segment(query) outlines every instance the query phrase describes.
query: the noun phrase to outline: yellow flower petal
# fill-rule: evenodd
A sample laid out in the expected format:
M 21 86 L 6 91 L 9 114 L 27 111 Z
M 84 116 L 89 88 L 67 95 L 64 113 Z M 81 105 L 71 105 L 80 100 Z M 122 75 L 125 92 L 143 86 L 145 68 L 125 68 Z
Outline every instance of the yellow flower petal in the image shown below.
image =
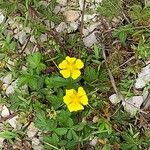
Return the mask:
M 63 99 L 65 104 L 68 105 L 72 102 L 72 100 L 70 96 L 66 95 L 63 97 Z
M 78 95 L 80 96 L 82 96 L 86 95 L 86 94 L 85 90 L 81 87 L 79 87 L 78 90 Z
M 64 60 L 57 66 L 61 69 L 66 69 L 67 67 L 67 62 L 68 61 Z
M 88 103 L 88 99 L 86 95 L 82 96 L 80 99 L 80 103 L 84 105 L 87 105 Z
M 72 74 L 71 75 L 71 76 L 74 80 L 78 78 L 81 74 L 80 70 L 73 70 Z
M 80 103 L 70 103 L 72 104 L 67 105 L 70 112 L 81 110 L 85 109 L 84 108 Z
M 71 97 L 75 95 L 76 93 L 77 92 L 73 89 L 69 89 L 71 90 L 66 90 L 66 95 L 70 96 Z
M 71 57 L 67 56 L 66 59 L 70 64 L 71 62 L 71 64 L 75 62 L 76 58 L 75 57 Z
M 70 77 L 70 71 L 68 70 L 61 70 L 60 73 L 64 76 L 62 77 L 66 78 Z
M 79 69 L 83 68 L 84 66 L 83 62 L 79 59 L 77 59 L 75 63 L 75 67 Z

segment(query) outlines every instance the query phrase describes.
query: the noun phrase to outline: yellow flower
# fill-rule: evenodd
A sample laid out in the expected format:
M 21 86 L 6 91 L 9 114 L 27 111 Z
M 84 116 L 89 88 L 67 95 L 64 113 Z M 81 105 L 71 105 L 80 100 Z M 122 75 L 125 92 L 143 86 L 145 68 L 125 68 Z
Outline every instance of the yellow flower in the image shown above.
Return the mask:
M 66 94 L 63 98 L 64 102 L 67 106 L 70 112 L 81 110 L 85 109 L 84 108 L 83 106 L 88 104 L 88 98 L 86 94 L 86 93 L 82 87 L 80 87 L 79 86 L 78 91 L 74 90 L 75 89 L 66 90 Z
M 70 57 L 68 56 L 64 59 L 66 60 L 64 60 L 60 63 L 58 67 L 61 69 L 60 72 L 63 76 L 65 78 L 72 77 L 73 79 L 77 79 L 81 74 L 81 73 L 80 69 L 84 67 L 84 66 L 83 62 L 79 59 L 74 58 L 76 57 Z

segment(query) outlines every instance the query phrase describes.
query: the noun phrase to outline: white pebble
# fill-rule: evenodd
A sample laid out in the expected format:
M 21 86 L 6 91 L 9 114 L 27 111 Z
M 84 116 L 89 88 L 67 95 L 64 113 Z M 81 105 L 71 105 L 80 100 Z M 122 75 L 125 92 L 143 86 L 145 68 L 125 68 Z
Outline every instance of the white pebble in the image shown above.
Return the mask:
M 61 22 L 56 28 L 57 33 L 58 32 L 62 32 L 67 28 L 67 24 L 65 22 Z
M 14 86 L 11 85 L 10 84 L 6 90 L 6 95 L 9 96 L 9 95 L 14 93 Z
M 4 84 L 10 84 L 12 80 L 12 74 L 9 74 L 5 76 L 2 81 L 3 81 Z
M 2 12 L 0 12 L 0 24 L 3 23 L 3 22 L 5 18 Z
M 124 109 L 129 113 L 130 113 L 131 116 L 135 116 L 138 110 L 139 108 L 140 110 L 140 107 L 142 104 L 144 100 L 143 101 L 143 96 L 134 96 L 122 102 Z
M 98 137 L 94 137 L 90 142 L 89 145 L 93 146 L 97 146 L 96 145 L 98 142 Z
M 17 120 L 18 116 L 16 116 L 6 121 L 14 128 L 15 130 L 17 126 Z
M 8 108 L 4 105 L 2 109 L 1 115 L 2 117 L 6 117 L 9 116 L 10 113 L 9 112 Z
M 62 6 L 66 6 L 67 4 L 67 0 L 57 0 L 57 3 Z
M 41 34 L 40 38 L 41 42 L 46 42 L 48 39 L 46 34 Z
M 94 43 L 97 43 L 97 41 L 94 31 L 93 33 L 84 38 L 83 39 L 84 44 L 86 47 L 90 47 L 93 46 Z
M 112 104 L 116 105 L 117 104 L 121 101 L 117 96 L 118 95 L 114 94 L 110 96 L 109 99 L 110 100 Z

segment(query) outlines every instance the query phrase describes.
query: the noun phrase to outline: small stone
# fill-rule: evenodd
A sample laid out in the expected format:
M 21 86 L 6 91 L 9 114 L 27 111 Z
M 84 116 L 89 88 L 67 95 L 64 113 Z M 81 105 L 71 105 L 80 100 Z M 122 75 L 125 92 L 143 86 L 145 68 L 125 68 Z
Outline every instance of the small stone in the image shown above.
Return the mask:
M 79 22 L 72 22 L 71 21 L 70 26 L 72 29 L 73 30 L 77 30 L 77 29 L 79 26 Z
M 40 140 L 37 138 L 33 138 L 32 141 L 32 145 L 33 147 L 39 145 L 40 144 Z
M 0 12 L 0 24 L 3 23 L 3 22 L 5 18 L 2 12 Z
M 14 86 L 11 85 L 10 84 L 6 90 L 6 95 L 9 96 L 9 95 L 14 93 Z
M 62 6 L 66 6 L 67 4 L 67 0 L 57 0 L 57 3 Z
M 76 31 L 77 30 L 79 26 L 79 22 L 72 22 L 71 21 L 70 26 L 68 29 L 68 33 L 73 32 L 71 31 Z
M 8 108 L 4 105 L 2 109 L 1 116 L 5 118 L 5 117 L 9 116 L 10 113 L 9 112 Z
M 3 142 L 5 139 L 0 137 L 0 148 L 3 148 L 4 146 Z
M 46 42 L 48 39 L 46 34 L 41 34 L 40 38 L 41 42 Z
M 98 142 L 98 137 L 94 137 L 90 142 L 89 145 L 94 146 L 96 146 Z
M 124 109 L 129 113 L 130 113 L 131 116 L 135 116 L 138 110 L 139 109 L 140 109 L 141 104 L 142 106 L 143 100 L 144 102 L 143 96 L 134 96 L 122 102 Z
M 96 3 L 102 3 L 102 0 L 95 0 Z
M 138 74 L 138 78 L 136 79 L 135 86 L 136 89 L 140 89 L 145 87 L 150 81 L 150 65 L 145 66 L 147 67 L 142 68 L 141 72 Z
M 136 79 L 135 86 L 136 89 L 141 89 L 145 87 L 146 86 L 146 82 L 141 78 L 137 78 L 139 79 Z
M 82 32 L 85 38 L 89 33 L 89 30 L 84 28 L 83 28 Z
M 109 99 L 110 100 L 112 104 L 116 105 L 117 104 L 121 101 L 117 96 L 118 95 L 114 94 L 110 96 Z
M 80 11 L 81 10 L 83 10 L 83 4 L 84 0 L 79 0 Z M 85 8 L 86 8 L 87 4 L 86 2 L 85 4 Z
M 94 43 L 97 43 L 97 40 L 94 32 L 92 33 L 86 37 L 84 38 L 83 39 L 84 44 L 86 47 L 90 47 L 93 46 Z
M 33 149 L 36 150 L 43 150 L 43 145 L 36 145 L 38 146 L 33 146 Z
M 14 37 L 19 40 L 19 42 L 23 45 L 25 42 L 27 38 L 27 36 L 25 32 L 23 31 L 21 31 L 17 33 Z
M 16 116 L 6 121 L 14 128 L 15 130 L 17 126 L 17 120 L 18 116 Z
M 33 138 L 36 134 L 38 131 L 39 130 L 35 127 L 33 121 L 29 126 L 27 132 L 27 134 L 29 138 Z
M 94 122 L 92 123 L 97 123 L 99 119 L 99 117 L 98 116 L 94 116 L 92 121 Z
M 95 23 L 89 26 L 91 27 L 87 28 L 89 31 L 90 32 L 94 31 L 100 24 L 98 21 L 97 23 Z
M 95 14 L 91 14 L 93 15 L 87 14 L 85 14 L 84 17 L 84 22 L 87 22 L 85 23 L 90 22 L 91 22 L 91 20 L 97 15 Z
M 34 36 L 33 34 L 30 38 L 30 40 L 32 43 L 36 43 L 36 41 Z
M 8 84 L 9 85 L 11 83 L 12 79 L 12 74 L 9 74 L 5 76 L 2 81 L 3 81 L 4 84 Z
M 31 28 L 27 27 L 24 28 L 24 29 L 26 33 L 31 33 Z
M 150 6 L 150 0 L 145 0 L 145 5 L 146 7 Z
M 57 14 L 61 11 L 61 7 L 59 6 L 55 6 L 54 13 Z
M 67 10 L 69 11 L 65 11 L 63 14 L 66 20 L 66 21 L 71 22 L 76 21 L 80 16 L 80 15 L 79 11 L 71 10 Z
M 61 22 L 56 28 L 56 31 L 60 33 L 61 32 L 62 32 L 67 28 L 67 24 L 65 22 Z
M 56 23 L 52 22 L 50 24 L 51 29 L 55 28 L 55 24 Z

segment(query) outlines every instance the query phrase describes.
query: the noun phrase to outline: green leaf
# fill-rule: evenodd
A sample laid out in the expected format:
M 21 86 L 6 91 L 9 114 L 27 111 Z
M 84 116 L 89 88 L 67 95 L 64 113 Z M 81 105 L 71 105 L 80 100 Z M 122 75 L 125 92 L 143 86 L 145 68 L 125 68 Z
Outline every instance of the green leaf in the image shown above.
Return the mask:
M 17 84 L 19 87 L 24 85 L 28 83 L 28 77 L 26 76 L 21 76 L 19 79 L 18 84 Z
M 103 16 L 110 20 L 114 18 L 115 17 L 121 16 L 120 15 L 121 10 L 121 6 L 122 2 L 119 0 L 103 0 L 102 3 L 100 3 L 97 9 L 98 12 Z
M 61 89 L 59 90 L 57 95 L 54 95 L 50 94 L 46 96 L 46 98 L 52 105 L 55 109 L 57 109 L 62 105 L 63 99 L 63 91 Z
M 45 82 L 48 86 L 50 88 L 55 88 L 64 87 L 62 86 L 66 85 L 66 79 L 65 79 L 61 77 L 49 77 L 51 78 L 46 78 Z
M 39 63 L 37 67 L 36 71 L 38 74 L 47 67 L 46 66 L 46 65 L 42 63 Z
M 44 136 L 43 139 L 44 142 L 49 143 L 55 146 L 57 146 L 59 141 L 59 138 L 56 133 L 53 133 L 52 136 Z
M 35 125 L 42 130 L 47 131 L 51 131 L 55 130 L 55 129 L 57 126 L 57 122 L 54 120 L 47 118 L 46 119 L 46 115 L 44 111 L 40 110 L 38 110 L 36 114 Z
M 94 44 L 94 50 L 95 58 L 98 59 L 100 58 L 100 49 L 96 46 L 98 45 Z
M 103 145 L 105 146 L 101 149 L 104 150 L 111 150 L 111 145 Z
M 44 111 L 39 111 L 36 115 L 35 125 L 42 130 L 48 129 L 47 128 L 47 123 L 45 113 Z
M 69 129 L 63 128 L 57 128 L 55 129 L 55 133 L 56 133 L 61 136 L 66 134 L 68 130 Z
M 89 66 L 90 67 L 86 67 L 84 73 L 84 80 L 88 82 L 91 82 L 97 79 L 98 76 L 96 71 L 93 67 Z
M 17 137 L 17 134 L 13 132 L 7 131 L 2 131 L 4 132 L 0 132 L 0 137 L 6 139 L 12 139 Z
M 69 112 L 62 110 L 57 117 L 57 121 L 58 121 L 60 126 L 63 127 L 72 127 L 74 123 L 73 122 L 73 121 L 70 117 L 71 114 Z
M 78 137 L 79 138 L 75 131 L 72 129 L 70 129 L 67 134 L 67 137 L 69 140 L 74 139 L 76 141 L 78 141 Z
M 121 41 L 121 43 L 125 45 L 125 42 L 127 38 L 128 34 L 132 34 L 134 32 L 134 28 L 133 28 L 132 24 L 130 24 L 128 25 L 119 27 L 119 28 L 114 31 L 113 32 L 113 36 L 117 38 Z
M 42 57 L 41 53 L 37 52 L 36 52 L 33 54 L 28 56 L 27 61 L 28 62 L 30 67 L 34 69 L 37 68 L 42 58 Z
M 33 76 L 30 77 L 32 78 L 28 78 L 28 83 L 30 88 L 34 90 L 36 90 L 38 87 L 38 82 L 37 78 L 36 78 Z

